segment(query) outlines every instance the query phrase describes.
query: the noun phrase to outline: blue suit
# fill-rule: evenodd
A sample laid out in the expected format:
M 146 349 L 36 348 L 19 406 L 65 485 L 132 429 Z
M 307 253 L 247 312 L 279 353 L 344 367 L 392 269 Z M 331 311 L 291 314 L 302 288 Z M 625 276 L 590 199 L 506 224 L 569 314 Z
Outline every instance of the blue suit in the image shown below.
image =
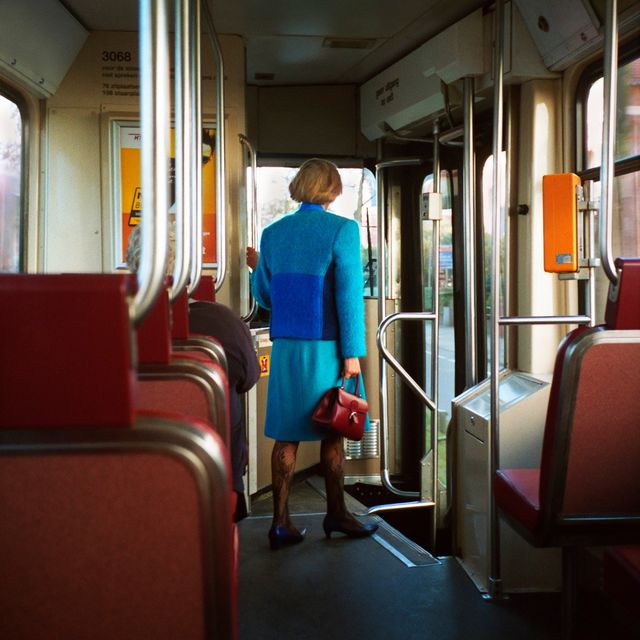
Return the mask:
M 312 422 L 311 413 L 324 392 L 339 381 L 344 358 L 366 355 L 364 320 L 363 277 L 360 253 L 360 234 L 357 222 L 327 212 L 320 204 L 303 203 L 298 210 L 281 218 L 264 229 L 261 242 L 259 262 L 251 278 L 252 292 L 259 305 L 271 311 L 270 334 L 273 344 L 265 426 L 266 436 L 281 440 L 315 440 L 326 437 L 326 433 Z
M 365 355 L 363 284 L 359 229 L 356 222 L 328 212 L 319 204 L 303 203 L 297 211 L 282 218 L 265 228 L 262 237 L 259 262 L 252 279 L 253 293 L 259 305 L 271 310 L 271 338 L 294 338 L 316 340 L 338 340 L 342 357 L 357 357 Z

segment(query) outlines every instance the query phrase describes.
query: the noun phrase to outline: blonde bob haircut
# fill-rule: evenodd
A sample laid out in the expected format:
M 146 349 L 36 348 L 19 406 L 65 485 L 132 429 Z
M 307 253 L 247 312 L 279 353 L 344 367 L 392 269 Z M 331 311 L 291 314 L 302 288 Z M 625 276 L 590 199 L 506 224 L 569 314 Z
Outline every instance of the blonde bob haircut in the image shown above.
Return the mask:
M 313 157 L 302 164 L 289 186 L 289 191 L 292 199 L 298 202 L 306 202 L 324 205 L 333 202 L 342 192 L 342 182 L 337 167 L 331 162 Z

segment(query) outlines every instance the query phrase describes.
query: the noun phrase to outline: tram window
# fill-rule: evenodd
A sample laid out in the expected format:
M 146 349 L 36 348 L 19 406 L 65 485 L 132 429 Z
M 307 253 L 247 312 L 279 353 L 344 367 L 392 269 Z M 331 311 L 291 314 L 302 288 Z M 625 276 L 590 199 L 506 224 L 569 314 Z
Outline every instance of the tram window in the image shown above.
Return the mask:
M 493 198 L 493 155 L 490 155 L 485 162 L 482 171 L 482 208 L 484 269 L 485 311 L 488 320 L 490 312 L 491 268 L 492 224 Z M 500 243 L 500 254 L 503 262 L 500 271 L 500 314 L 504 315 L 504 308 L 506 292 L 506 267 L 504 263 L 505 249 L 505 193 L 503 192 L 500 202 L 502 237 Z M 499 366 L 502 370 L 506 365 L 506 356 L 505 327 L 500 325 L 499 334 L 500 345 L 499 350 L 500 358 Z M 504 177 L 506 169 L 506 153 L 502 151 L 500 157 L 500 172 Z M 489 329 L 487 335 L 487 354 L 490 359 L 491 350 L 490 343 L 491 337 Z
M 365 287 L 364 296 L 377 296 L 376 268 L 377 254 L 377 214 L 376 185 L 374 175 L 367 168 L 338 168 L 343 184 L 343 192 L 330 207 L 330 212 L 355 220 L 360 224 L 361 234 L 361 254 Z M 288 186 L 296 172 L 296 168 L 263 166 L 257 169 L 258 233 L 260 235 L 264 227 L 286 214 L 296 209 L 298 205 L 289 196 Z
M 443 487 L 447 485 L 446 462 L 446 438 L 447 426 L 451 416 L 451 401 L 455 394 L 455 347 L 453 321 L 454 313 L 453 280 L 453 246 L 452 211 L 453 191 L 456 184 L 457 172 L 450 173 L 444 169 L 440 174 L 440 191 L 442 195 L 442 215 L 440 223 L 439 280 L 439 304 L 440 311 L 438 365 L 438 478 Z M 433 269 L 433 224 L 427 220 L 422 222 L 423 297 L 423 310 L 431 310 L 433 306 L 431 285 Z M 426 347 L 425 370 L 426 389 L 431 389 L 431 324 L 425 323 L 425 341 Z M 423 181 L 422 194 L 433 192 L 433 174 L 429 174 Z
M 14 101 L 0 92 L 0 272 L 20 272 L 21 262 L 22 209 L 21 196 L 22 185 L 23 123 L 19 107 Z
M 618 103 L 616 129 L 615 160 L 621 160 L 640 155 L 640 57 L 620 67 L 618 75 Z M 587 93 L 586 104 L 585 169 L 594 168 L 600 166 L 602 147 L 603 98 L 604 79 L 601 77 L 592 83 Z
M 613 245 L 614 255 L 640 256 L 640 56 L 620 66 L 618 74 L 618 102 L 616 127 L 614 196 L 613 201 Z M 599 77 L 592 80 L 582 95 L 584 119 L 584 134 L 582 140 L 582 154 L 584 166 L 579 169 L 590 175 L 589 169 L 598 169 L 601 161 L 603 114 L 604 101 L 603 96 L 603 78 Z M 594 182 L 591 193 L 591 199 L 600 199 L 600 182 Z
M 442 217 L 440 223 L 440 258 L 439 271 L 441 324 L 447 326 L 452 325 L 453 317 L 453 248 L 451 180 L 448 171 L 441 171 L 440 189 L 442 194 Z M 430 274 L 433 267 L 430 260 L 431 255 L 432 229 L 432 224 L 424 224 L 423 228 L 424 284 L 424 309 L 432 309 L 431 286 L 427 284 L 431 282 Z M 433 175 L 428 175 L 423 181 L 422 194 L 433 192 Z

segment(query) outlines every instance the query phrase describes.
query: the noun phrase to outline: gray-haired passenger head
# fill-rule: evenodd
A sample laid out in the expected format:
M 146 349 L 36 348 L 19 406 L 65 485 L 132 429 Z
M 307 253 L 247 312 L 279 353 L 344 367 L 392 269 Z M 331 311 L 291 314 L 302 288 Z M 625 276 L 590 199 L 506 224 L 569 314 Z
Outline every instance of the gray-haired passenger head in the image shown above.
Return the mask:
M 135 273 L 138 271 L 140 263 L 141 247 L 141 225 L 139 224 L 134 229 L 129 236 L 126 254 L 126 262 L 129 270 Z M 176 241 L 175 232 L 175 224 L 169 224 L 168 229 L 167 261 L 166 274 L 172 274 L 175 262 L 175 245 Z

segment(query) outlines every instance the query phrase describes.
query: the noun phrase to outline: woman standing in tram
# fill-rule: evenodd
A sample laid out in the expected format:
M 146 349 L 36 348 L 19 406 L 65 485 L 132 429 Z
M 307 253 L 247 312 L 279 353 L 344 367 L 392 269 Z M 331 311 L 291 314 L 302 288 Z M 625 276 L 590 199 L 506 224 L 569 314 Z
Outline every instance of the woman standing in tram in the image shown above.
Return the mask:
M 247 265 L 254 269 L 251 280 L 253 293 L 259 305 L 271 311 L 270 335 L 273 343 L 264 434 L 276 441 L 271 455 L 274 513 L 269 538 L 272 549 L 301 542 L 306 530 L 297 530 L 289 518 L 288 501 L 299 442 L 321 440 L 321 462 L 325 478 L 327 498 L 327 513 L 322 525 L 328 538 L 334 530 L 350 537 L 370 536 L 378 525 L 361 523 L 347 510 L 344 499 L 344 455 L 342 435 L 328 432 L 311 421 L 313 410 L 324 392 L 340 383 L 340 379 L 360 376 L 360 357 L 365 355 L 364 305 L 359 230 L 356 222 L 328 212 L 328 207 L 342 191 L 342 183 L 336 166 L 327 160 L 311 159 L 303 164 L 289 186 L 291 197 L 300 204 L 298 210 L 265 227 L 258 255 L 252 247 L 247 248 Z

